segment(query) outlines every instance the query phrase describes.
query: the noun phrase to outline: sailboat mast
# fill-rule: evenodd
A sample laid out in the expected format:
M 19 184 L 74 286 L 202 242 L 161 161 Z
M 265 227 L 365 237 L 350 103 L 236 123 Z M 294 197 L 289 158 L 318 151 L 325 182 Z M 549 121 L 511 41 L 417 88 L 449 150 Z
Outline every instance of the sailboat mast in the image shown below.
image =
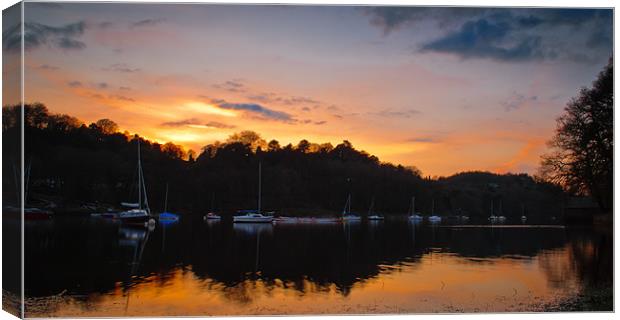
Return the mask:
M 164 212 L 167 212 L 167 206 L 168 190 L 168 183 L 166 183 L 166 187 L 165 200 Z
M 263 163 L 259 162 L 258 175 L 259 179 L 258 192 L 258 213 L 262 212 L 261 211 L 261 197 L 262 173 L 262 164 Z
M 142 209 L 142 171 L 141 164 L 140 145 L 140 141 L 138 137 L 137 136 L 138 152 L 138 199 L 139 209 Z
M 432 214 L 434 217 L 435 202 L 434 198 L 433 200 L 432 198 Z

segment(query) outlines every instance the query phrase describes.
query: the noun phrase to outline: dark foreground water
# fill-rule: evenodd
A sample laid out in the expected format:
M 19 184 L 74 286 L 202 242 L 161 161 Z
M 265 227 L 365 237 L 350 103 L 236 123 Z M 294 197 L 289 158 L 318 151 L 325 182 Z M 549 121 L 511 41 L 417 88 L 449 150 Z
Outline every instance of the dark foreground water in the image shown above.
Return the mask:
M 610 287 L 612 279 L 612 234 L 585 228 L 566 228 L 559 226 L 439 226 L 413 225 L 406 220 L 340 225 L 279 225 L 249 224 L 235 225 L 225 222 L 207 222 L 186 217 L 179 223 L 151 228 L 130 227 L 99 219 L 57 217 L 52 221 L 26 223 L 26 316 L 109 316 L 297 314 L 390 313 L 505 311 L 543 311 L 547 306 L 591 288 Z

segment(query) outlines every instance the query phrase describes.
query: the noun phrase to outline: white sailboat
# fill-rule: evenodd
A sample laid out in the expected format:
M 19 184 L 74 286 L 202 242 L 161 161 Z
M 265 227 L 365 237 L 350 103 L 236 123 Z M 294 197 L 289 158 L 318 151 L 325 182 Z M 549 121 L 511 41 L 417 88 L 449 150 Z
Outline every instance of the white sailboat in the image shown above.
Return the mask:
M 500 198 L 499 209 L 499 213 L 500 215 L 498 217 L 498 222 L 504 222 L 506 221 L 506 217 L 503 214 L 502 205 L 502 201 Z
M 521 219 L 520 217 L 522 223 L 525 223 L 527 221 L 527 217 L 525 213 L 525 207 L 522 203 L 522 214 Z
M 432 209 L 431 216 L 428 217 L 428 221 L 432 223 L 439 223 L 442 221 L 442 217 L 440 216 L 435 215 L 434 211 L 435 207 L 435 202 L 433 198 L 432 203 Z
M 409 220 L 415 222 L 419 222 L 423 220 L 423 216 L 419 215 L 415 213 L 415 198 L 416 197 L 412 196 L 408 214 L 409 214 Z
M 215 213 L 214 206 L 214 201 L 215 195 L 212 195 L 212 202 L 211 211 L 206 214 L 203 218 L 205 220 L 221 220 L 221 216 Z
M 361 221 L 361 217 L 353 214 L 350 212 L 351 208 L 351 196 L 349 193 L 344 207 L 342 215 L 342 221 Z
M 258 202 L 258 206 L 257 210 L 249 210 L 241 211 L 241 213 L 246 213 L 243 215 L 233 216 L 233 222 L 238 223 L 272 223 L 274 218 L 273 215 L 263 215 L 261 212 L 261 199 L 262 169 L 262 165 L 259 161 L 258 173 L 259 172 Z
M 384 216 L 379 215 L 375 213 L 373 213 L 374 209 L 374 196 L 371 201 L 371 205 L 370 205 L 367 218 L 369 219 L 367 220 L 378 221 L 382 221 L 384 220 Z
M 140 141 L 138 137 L 137 139 L 138 147 L 138 196 L 138 203 L 132 203 L 122 202 L 121 205 L 129 209 L 118 213 L 116 218 L 125 223 L 153 223 L 156 221 L 151 216 L 144 180 L 141 162 Z
M 491 214 L 488 219 L 490 223 L 496 223 L 498 220 L 498 216 L 495 216 L 494 211 L 494 207 L 493 200 L 491 200 Z

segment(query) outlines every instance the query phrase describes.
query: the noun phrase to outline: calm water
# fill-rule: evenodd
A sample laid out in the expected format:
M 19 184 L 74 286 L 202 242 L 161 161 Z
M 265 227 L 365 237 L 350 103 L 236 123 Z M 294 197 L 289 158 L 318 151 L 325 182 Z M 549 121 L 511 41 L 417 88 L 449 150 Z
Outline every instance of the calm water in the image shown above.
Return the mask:
M 269 314 L 466 312 L 475 311 L 538 311 L 542 307 L 591 286 L 610 285 L 612 278 L 612 232 L 596 232 L 591 229 L 573 229 L 556 226 L 480 227 L 458 227 L 414 225 L 405 220 L 341 225 L 235 225 L 225 222 L 204 222 L 198 219 L 183 218 L 180 223 L 166 226 L 157 225 L 154 229 L 127 227 L 107 221 L 89 218 L 71 219 L 57 217 L 54 221 L 26 223 L 26 316 L 234 315 Z

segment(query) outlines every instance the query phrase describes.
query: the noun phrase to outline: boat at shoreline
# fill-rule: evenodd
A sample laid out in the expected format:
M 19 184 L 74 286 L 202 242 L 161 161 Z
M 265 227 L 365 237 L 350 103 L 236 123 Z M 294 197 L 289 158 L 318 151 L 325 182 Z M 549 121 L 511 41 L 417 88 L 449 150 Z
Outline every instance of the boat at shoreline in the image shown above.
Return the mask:
M 415 196 L 412 196 L 411 201 L 408 212 L 408 219 L 412 222 L 419 222 L 423 221 L 423 216 L 419 215 L 415 213 Z
M 164 207 L 164 212 L 160 213 L 158 217 L 159 222 L 162 223 L 173 223 L 179 221 L 179 217 L 177 214 L 171 213 L 167 211 L 168 190 L 168 184 L 166 184 L 165 202 Z
M 367 218 L 369 221 L 382 221 L 385 219 L 384 216 L 374 213 L 373 214 L 374 208 L 374 201 L 375 203 L 374 196 L 371 201 L 371 205 L 370 205 L 368 213 Z
M 340 219 L 344 222 L 346 221 L 350 221 L 354 222 L 357 221 L 361 221 L 361 217 L 352 213 L 351 212 L 351 195 L 349 192 L 342 214 L 342 218 Z
M 258 193 L 257 210 L 246 210 L 238 211 L 238 213 L 246 213 L 243 215 L 237 215 L 233 217 L 233 223 L 272 223 L 274 219 L 273 213 L 269 212 L 273 215 L 263 215 L 261 212 L 261 206 L 262 168 L 262 164 L 263 163 L 259 162 L 258 169 L 258 177 L 259 175 L 258 184 Z
M 116 218 L 123 223 L 132 224 L 154 224 L 155 221 L 151 215 L 149 207 L 141 161 L 140 142 L 139 138 L 136 136 L 138 147 L 138 167 L 137 165 L 138 177 L 137 181 L 138 189 L 138 202 L 136 203 L 122 202 L 121 205 L 131 209 L 119 212 L 116 216 Z

